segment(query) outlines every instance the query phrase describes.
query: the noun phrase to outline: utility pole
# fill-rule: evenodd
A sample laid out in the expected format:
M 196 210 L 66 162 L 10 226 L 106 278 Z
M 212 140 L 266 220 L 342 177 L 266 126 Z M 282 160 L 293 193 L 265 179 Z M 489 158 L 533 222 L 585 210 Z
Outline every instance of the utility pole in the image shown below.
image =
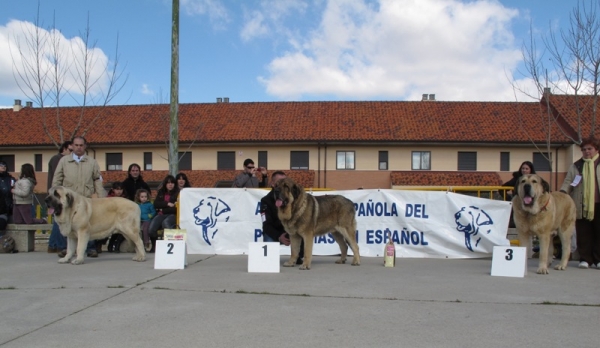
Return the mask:
M 178 151 L 178 98 L 179 64 L 179 0 L 173 0 L 172 9 L 172 28 L 171 61 L 170 111 L 170 123 L 169 156 L 169 173 L 174 176 L 178 173 L 178 164 L 179 160 Z

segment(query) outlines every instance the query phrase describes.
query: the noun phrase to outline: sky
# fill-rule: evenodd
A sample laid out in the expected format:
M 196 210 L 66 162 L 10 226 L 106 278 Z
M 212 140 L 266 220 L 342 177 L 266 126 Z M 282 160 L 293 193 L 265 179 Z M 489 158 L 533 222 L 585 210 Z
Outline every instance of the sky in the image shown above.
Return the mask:
M 576 4 L 576 0 L 180 0 L 179 81 L 179 103 L 213 103 L 218 98 L 228 97 L 231 102 L 311 101 L 418 101 L 423 94 L 435 94 L 438 101 L 504 101 L 527 100 L 524 96 L 515 95 L 511 80 L 528 87 L 529 80 L 523 74 L 521 47 L 530 36 L 530 23 L 535 37 L 568 25 L 569 13 Z M 49 67 L 55 52 L 59 53 L 60 106 L 83 104 L 81 76 L 89 76 L 87 105 L 105 103 L 112 71 L 117 78 L 108 105 L 169 103 L 171 78 L 171 44 L 172 0 L 0 0 L 0 107 L 11 107 L 17 98 L 39 107 L 39 101 L 19 76 L 24 70 L 25 63 L 40 61 L 43 67 Z M 37 60 L 27 48 L 27 41 L 36 32 L 55 39 L 54 51 L 49 43 Z M 44 105 L 55 105 L 51 93 L 45 94 Z M 81 72 L 85 56 L 90 63 L 87 75 Z M 87 45 L 84 40 L 87 27 L 89 31 Z

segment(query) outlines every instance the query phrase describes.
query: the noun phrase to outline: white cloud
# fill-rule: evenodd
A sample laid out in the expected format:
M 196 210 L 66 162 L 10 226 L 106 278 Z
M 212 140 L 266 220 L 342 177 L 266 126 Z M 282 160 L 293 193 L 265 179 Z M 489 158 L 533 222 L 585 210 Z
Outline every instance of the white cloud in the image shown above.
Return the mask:
M 293 35 L 290 29 L 287 25 L 287 21 L 294 17 L 304 15 L 309 5 L 306 1 L 292 0 L 262 0 L 257 9 L 252 9 L 244 8 L 244 18 L 245 22 L 241 31 L 240 35 L 243 41 L 249 41 L 253 39 L 269 36 L 276 37 L 282 36 L 288 39 Z
M 181 0 L 180 4 L 180 8 L 184 10 L 187 15 L 208 15 L 210 21 L 213 26 L 218 29 L 223 27 L 230 20 L 228 12 L 225 6 L 218 0 Z
M 58 31 L 49 31 L 42 28 L 38 28 L 31 22 L 12 20 L 5 26 L 0 26 L 0 49 L 3 53 L 0 57 L 0 94 L 33 101 L 35 105 L 39 104 L 39 100 L 31 91 L 41 84 L 35 82 L 28 88 L 26 80 L 32 81 L 31 76 L 23 78 L 30 69 L 32 64 L 39 62 L 40 74 L 47 77 L 42 84 L 44 88 L 44 103 L 48 106 L 57 104 L 52 92 L 57 79 L 62 88 L 62 98 L 70 97 L 77 103 L 82 94 L 82 87 L 80 81 L 82 63 L 87 55 L 90 81 L 88 95 L 88 104 L 96 100 L 107 88 L 109 82 L 106 75 L 109 59 L 100 48 L 88 48 L 80 37 L 66 38 Z M 37 55 L 29 44 L 32 40 L 33 34 L 37 30 L 43 42 Z M 58 79 L 55 78 L 56 74 L 54 68 L 52 42 L 56 43 L 58 55 Z M 72 103 L 71 99 L 66 103 Z
M 299 43 L 271 61 L 268 66 L 269 76 L 258 77 L 270 94 L 283 99 L 300 99 L 304 96 L 327 95 L 347 99 L 388 98 L 392 100 L 419 100 L 424 93 L 435 93 L 440 100 L 515 100 L 505 72 L 512 72 L 521 60 L 520 47 L 515 44 L 510 22 L 519 14 L 516 10 L 505 8 L 498 1 L 488 0 L 463 2 L 458 0 L 381 0 L 376 2 L 361 0 L 330 0 L 325 2 L 319 26 L 302 38 L 294 37 Z
M 141 93 L 145 95 L 149 95 L 151 96 L 155 95 L 155 92 L 151 89 L 149 88 L 148 84 L 142 84 Z

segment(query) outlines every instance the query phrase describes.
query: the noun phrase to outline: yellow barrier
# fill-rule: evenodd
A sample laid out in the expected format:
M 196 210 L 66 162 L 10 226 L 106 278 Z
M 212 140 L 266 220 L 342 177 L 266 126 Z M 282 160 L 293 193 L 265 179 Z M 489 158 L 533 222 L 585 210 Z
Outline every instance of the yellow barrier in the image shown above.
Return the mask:
M 487 198 L 494 199 L 495 194 L 499 197 L 506 201 L 506 192 L 514 189 L 514 187 L 500 186 L 407 186 L 403 187 L 399 186 L 396 186 L 392 189 L 399 190 L 405 190 L 428 191 L 442 191 L 467 194 L 472 192 L 477 194 L 476 196 L 480 198 Z M 488 197 L 481 196 L 484 192 Z

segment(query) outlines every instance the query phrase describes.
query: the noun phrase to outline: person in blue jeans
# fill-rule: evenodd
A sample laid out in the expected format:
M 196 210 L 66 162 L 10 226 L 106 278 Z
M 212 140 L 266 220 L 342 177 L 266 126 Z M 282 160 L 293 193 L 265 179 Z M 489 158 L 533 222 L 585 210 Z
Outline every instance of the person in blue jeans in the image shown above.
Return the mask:
M 72 150 L 72 141 L 65 141 L 61 146 L 58 153 L 51 158 L 48 164 L 48 181 L 47 186 L 48 190 L 51 188 L 55 170 L 60 160 L 63 156 L 71 154 Z M 62 251 L 66 249 L 67 245 L 67 241 L 65 237 L 61 234 L 58 224 L 53 220 L 53 225 L 48 244 L 48 253 L 57 253 Z

